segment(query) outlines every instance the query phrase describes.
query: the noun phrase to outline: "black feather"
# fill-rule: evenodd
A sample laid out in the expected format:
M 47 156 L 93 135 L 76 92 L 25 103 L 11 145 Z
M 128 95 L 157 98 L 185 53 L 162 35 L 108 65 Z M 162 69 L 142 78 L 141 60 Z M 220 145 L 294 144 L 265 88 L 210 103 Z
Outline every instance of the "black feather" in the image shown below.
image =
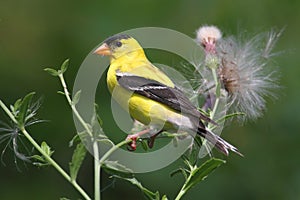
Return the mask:
M 114 35 L 110 37 L 105 40 L 104 39 L 104 43 L 105 43 L 110 46 L 113 42 L 118 41 L 122 39 L 126 39 L 131 38 L 129 35 L 123 34 L 116 34 L 118 35 Z
M 201 113 L 191 102 L 179 88 L 175 87 L 173 88 L 165 85 L 157 81 L 138 76 L 127 73 L 116 72 L 118 82 L 121 86 L 129 90 L 146 97 L 161 103 L 178 112 L 180 112 L 185 115 L 190 116 L 194 118 L 194 122 L 198 126 L 204 127 L 204 125 L 199 119 L 215 124 L 217 124 L 208 117 Z
M 197 129 L 197 133 L 201 136 L 207 139 L 212 144 L 220 151 L 226 155 L 228 155 L 230 150 L 242 156 L 243 156 L 238 150 L 238 149 L 221 138 L 208 130 L 207 130 L 205 126 L 201 120 L 215 124 L 217 123 L 208 117 L 201 113 L 191 102 L 178 87 L 170 87 L 161 83 L 157 81 L 138 76 L 128 73 L 124 73 L 116 71 L 117 80 L 120 86 L 137 94 L 144 96 L 153 100 L 161 103 L 176 111 L 181 113 L 189 117 L 189 118 Z

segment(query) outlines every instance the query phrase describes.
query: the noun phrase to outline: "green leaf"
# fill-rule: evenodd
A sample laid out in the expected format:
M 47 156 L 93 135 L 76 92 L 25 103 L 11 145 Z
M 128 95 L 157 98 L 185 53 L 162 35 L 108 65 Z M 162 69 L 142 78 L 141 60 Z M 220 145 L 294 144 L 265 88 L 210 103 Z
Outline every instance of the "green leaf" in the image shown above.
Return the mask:
M 151 191 L 144 187 L 143 186 L 136 178 L 125 178 L 117 176 L 114 177 L 116 177 L 127 181 L 134 185 L 136 185 L 143 193 L 148 200 L 160 200 L 160 195 L 158 191 L 155 192 L 155 193 Z
M 94 113 L 95 111 L 94 115 L 96 115 L 97 120 L 101 127 L 102 125 L 103 127 L 103 122 L 99 115 L 98 116 L 99 110 L 99 105 L 95 103 L 94 106 L 94 111 L 95 109 Z
M 14 109 L 14 111 L 20 110 L 18 109 L 20 108 L 22 101 L 21 97 L 20 99 L 19 99 L 15 102 L 13 107 Z
M 69 147 L 71 147 L 76 143 L 81 142 L 80 138 L 78 134 L 77 134 L 70 140 L 69 145 Z
M 61 197 L 60 200 L 71 200 L 65 197 Z
M 54 152 L 54 151 L 51 150 L 51 149 L 45 141 L 43 141 L 41 145 L 42 150 L 49 156 L 51 157 Z
M 36 160 L 36 162 L 33 162 L 33 165 L 40 167 L 50 165 L 50 163 L 46 160 L 44 156 L 38 155 L 34 155 L 32 156 L 31 157 L 31 158 Z M 44 152 L 50 157 L 51 157 L 51 156 L 54 152 L 54 150 L 53 152 L 49 146 L 48 146 L 46 142 L 42 142 L 41 147 Z
M 58 94 L 65 95 L 65 93 L 61 91 L 57 91 Z
M 30 92 L 32 93 L 27 94 L 20 103 L 19 101 L 18 103 L 19 111 L 16 117 L 16 118 L 18 122 L 19 126 L 23 127 L 25 124 L 25 120 L 29 105 L 32 99 L 34 94 L 36 93 L 34 92 Z
M 72 102 L 73 105 L 76 105 L 79 101 L 81 93 L 81 90 L 80 90 L 78 91 L 77 91 L 73 97 Z
M 217 120 L 217 123 L 221 122 L 230 118 L 241 115 L 245 115 L 245 113 L 241 112 L 236 112 L 234 113 L 228 114 L 221 118 Z
M 70 171 L 71 180 L 76 180 L 78 172 L 86 155 L 87 150 L 86 149 L 83 143 L 79 143 L 78 145 L 77 143 L 76 149 L 75 149 L 72 157 L 72 161 L 69 163 L 69 167 Z
M 10 109 L 14 115 L 15 117 L 16 113 L 13 105 L 10 105 Z
M 167 196 L 165 195 L 164 194 L 161 200 L 168 200 Z
M 61 66 L 60 73 L 63 74 L 67 69 L 69 65 L 69 59 L 66 59 Z
M 186 181 L 188 177 L 187 173 L 189 172 L 185 169 L 180 167 L 180 168 L 176 170 L 171 172 L 170 176 L 172 177 L 177 174 L 180 173 L 182 173 Z
M 46 68 L 43 70 L 47 72 L 51 75 L 54 76 L 58 76 L 59 74 L 57 70 L 50 68 Z
M 185 185 L 184 190 L 188 190 L 203 180 L 211 173 L 217 168 L 221 165 L 225 163 L 226 161 L 220 159 L 212 158 L 208 160 L 199 167 L 197 168 L 193 168 L 190 175 L 191 177 L 187 183 Z
M 38 155 L 34 155 L 32 156 L 31 157 L 31 158 L 36 160 L 40 162 L 45 162 L 44 158 L 42 156 Z
M 132 170 L 121 164 L 116 161 L 109 161 L 107 160 L 102 164 L 102 168 L 108 173 L 112 175 L 117 175 L 118 177 L 127 178 L 131 178 L 133 177 L 133 173 Z

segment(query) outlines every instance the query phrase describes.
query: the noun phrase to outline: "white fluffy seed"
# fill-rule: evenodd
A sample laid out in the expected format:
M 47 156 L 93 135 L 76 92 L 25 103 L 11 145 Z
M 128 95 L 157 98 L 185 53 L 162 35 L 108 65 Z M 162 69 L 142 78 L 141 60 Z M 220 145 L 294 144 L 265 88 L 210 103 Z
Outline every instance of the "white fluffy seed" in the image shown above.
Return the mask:
M 208 43 L 212 41 L 214 42 L 218 40 L 222 37 L 222 34 L 220 30 L 215 26 L 201 26 L 197 31 L 197 41 L 200 43 Z

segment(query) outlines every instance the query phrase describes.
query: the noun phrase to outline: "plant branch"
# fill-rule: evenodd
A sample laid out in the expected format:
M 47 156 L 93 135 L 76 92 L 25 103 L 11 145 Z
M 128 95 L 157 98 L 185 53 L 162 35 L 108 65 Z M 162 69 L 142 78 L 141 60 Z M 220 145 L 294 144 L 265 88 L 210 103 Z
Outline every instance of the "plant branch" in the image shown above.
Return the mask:
M 100 164 L 102 165 L 109 156 L 115 151 L 122 146 L 129 143 L 130 142 L 132 141 L 130 140 L 124 140 L 119 143 L 115 145 L 111 148 L 103 155 L 99 161 Z
M 71 99 L 69 91 L 68 91 L 66 83 L 64 79 L 63 74 L 60 74 L 58 75 L 60 80 L 63 87 L 65 96 L 73 112 L 81 124 L 87 132 L 91 138 L 92 137 L 93 137 L 92 131 L 90 129 L 87 124 L 81 116 L 77 110 L 75 104 L 74 105 Z
M 40 152 L 47 162 L 49 162 L 65 179 L 70 182 L 81 195 L 87 200 L 91 200 L 91 199 L 85 191 L 80 187 L 76 181 L 71 179 L 71 178 L 56 162 L 56 161 L 49 156 L 31 136 L 26 130 L 24 127 L 24 126 L 18 128 L 20 129 L 20 130 L 33 146 Z M 2 108 L 10 118 L 15 124 L 18 124 L 17 120 L 11 112 L 1 100 L 0 101 L 0 105 Z
M 193 175 L 193 170 L 197 168 L 198 167 L 191 167 L 190 165 L 190 170 L 191 170 L 189 174 L 189 175 L 185 181 L 185 182 L 179 192 L 175 199 L 176 200 L 180 200 L 184 194 L 188 191 L 189 188 L 186 188 L 188 183 L 189 183 Z
M 94 137 L 92 132 L 85 121 L 84 120 L 81 116 L 76 108 L 75 104 L 72 102 L 69 91 L 68 91 L 66 83 L 63 76 L 63 73 L 58 74 L 58 75 L 64 90 L 64 93 L 68 102 L 71 107 L 72 110 L 76 117 L 89 135 L 92 139 L 93 141 L 93 145 L 94 165 L 94 198 L 95 200 L 99 200 L 101 199 L 100 190 L 100 185 L 101 173 L 100 175 L 101 166 L 99 161 L 99 152 L 98 143 L 96 139 Z
M 216 100 L 215 100 L 213 109 L 210 115 L 210 118 L 213 119 L 215 117 L 216 111 L 218 107 L 220 99 L 219 95 L 217 94 L 221 92 L 219 91 L 217 91 L 218 90 L 220 90 L 220 88 L 218 88 L 219 84 L 220 84 L 218 80 L 217 75 L 216 69 L 211 69 L 212 71 L 213 77 L 215 82 L 216 88 L 216 92 L 215 91 L 216 95 Z

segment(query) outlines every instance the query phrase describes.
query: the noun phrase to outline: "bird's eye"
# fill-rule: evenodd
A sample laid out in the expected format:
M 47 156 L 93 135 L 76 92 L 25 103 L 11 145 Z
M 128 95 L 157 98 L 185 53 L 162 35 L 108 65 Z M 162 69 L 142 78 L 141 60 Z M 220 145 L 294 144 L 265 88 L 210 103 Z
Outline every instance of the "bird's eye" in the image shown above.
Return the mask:
M 117 47 L 121 47 L 122 45 L 123 44 L 119 41 L 117 41 L 116 44 Z

